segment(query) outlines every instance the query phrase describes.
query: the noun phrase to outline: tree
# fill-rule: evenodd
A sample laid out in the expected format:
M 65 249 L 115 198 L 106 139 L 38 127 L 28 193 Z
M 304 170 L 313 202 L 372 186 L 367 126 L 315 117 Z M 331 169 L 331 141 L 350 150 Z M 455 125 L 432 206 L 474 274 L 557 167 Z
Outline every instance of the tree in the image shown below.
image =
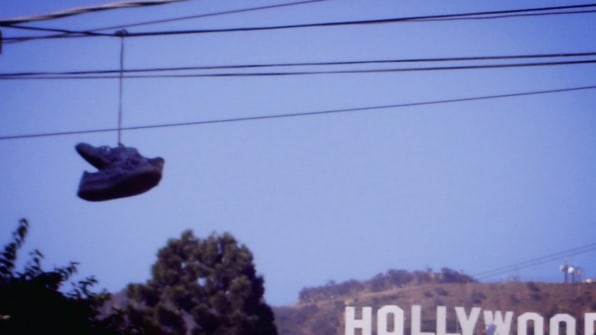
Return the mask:
M 93 293 L 90 288 L 97 282 L 92 276 L 73 285 L 73 289 L 65 293 L 60 291 L 61 286 L 71 278 L 77 272 L 77 264 L 73 262 L 67 266 L 55 268 L 49 271 L 43 271 L 41 264 L 44 255 L 38 250 L 32 251 L 30 259 L 21 272 L 16 271 L 16 264 L 19 249 L 23 246 L 29 227 L 28 221 L 22 218 L 17 229 L 13 234 L 13 240 L 6 246 L 0 256 L 0 334 L 6 335 L 27 334 L 90 334 L 94 335 L 117 334 L 116 315 L 100 320 L 100 307 L 110 296 L 106 293 Z
M 392 269 L 387 272 L 387 277 L 389 277 L 391 282 L 396 286 L 400 287 L 410 282 L 414 279 L 414 276 L 409 272 L 405 270 L 400 270 Z
M 443 283 L 468 283 L 475 282 L 474 278 L 463 273 L 449 268 L 445 267 L 441 269 L 440 278 L 440 282 Z
M 264 279 L 256 274 L 252 254 L 246 246 L 240 245 L 229 232 L 219 237 L 213 234 L 204 240 L 195 237 L 191 231 L 185 231 L 179 239 L 171 239 L 164 248 L 159 250 L 156 263 L 152 266 L 152 278 L 144 284 L 134 284 L 128 286 L 128 295 L 131 300 L 127 309 L 128 322 L 137 325 L 142 333 L 149 335 L 155 334 L 182 335 L 277 335 L 272 309 L 263 301 L 264 287 Z

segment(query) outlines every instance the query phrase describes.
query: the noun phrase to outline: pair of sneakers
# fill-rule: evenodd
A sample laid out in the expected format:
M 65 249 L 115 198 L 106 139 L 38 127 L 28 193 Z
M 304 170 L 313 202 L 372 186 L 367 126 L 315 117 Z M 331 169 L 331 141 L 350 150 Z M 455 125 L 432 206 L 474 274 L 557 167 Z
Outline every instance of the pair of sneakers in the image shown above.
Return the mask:
M 137 195 L 146 192 L 158 184 L 161 179 L 164 163 L 164 159 L 160 157 L 154 158 L 147 158 L 140 155 L 137 149 L 120 144 L 116 147 L 103 146 L 95 147 L 86 143 L 80 143 L 75 146 L 76 150 L 85 160 L 99 170 L 93 173 L 85 171 L 82 176 L 79 186 L 78 195 L 82 199 L 90 201 L 102 201 Z

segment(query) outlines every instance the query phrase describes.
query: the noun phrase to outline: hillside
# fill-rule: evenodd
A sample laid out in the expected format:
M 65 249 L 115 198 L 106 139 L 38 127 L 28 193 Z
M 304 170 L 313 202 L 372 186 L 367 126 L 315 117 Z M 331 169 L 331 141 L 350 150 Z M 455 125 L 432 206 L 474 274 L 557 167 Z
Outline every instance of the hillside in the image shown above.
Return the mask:
M 458 325 L 454 307 L 464 307 L 468 314 L 472 307 L 479 307 L 483 310 L 513 312 L 513 321 L 510 333 L 515 334 L 517 317 L 525 312 L 536 312 L 545 319 L 544 334 L 549 332 L 548 320 L 555 314 L 568 313 L 577 320 L 577 335 L 583 334 L 583 313 L 596 312 L 596 284 L 576 283 L 559 284 L 526 282 L 518 282 L 491 284 L 469 282 L 467 283 L 437 283 L 413 284 L 386 289 L 378 292 L 360 291 L 348 296 L 332 297 L 326 300 L 304 301 L 294 306 L 275 308 L 275 314 L 280 335 L 343 335 L 345 330 L 344 315 L 346 306 L 354 306 L 359 314 L 364 306 L 371 306 L 374 314 L 380 307 L 387 305 L 397 305 L 405 311 L 404 335 L 410 335 L 410 317 L 412 304 L 420 306 L 422 311 L 421 315 L 422 331 L 435 332 L 436 326 L 436 306 L 445 306 L 447 310 L 447 332 L 456 332 Z M 478 322 L 473 334 L 486 334 L 481 326 L 482 322 Z M 373 323 L 373 334 L 375 334 L 376 319 Z M 533 333 L 531 328 L 529 334 Z
M 568 314 L 576 320 L 576 331 L 570 335 L 584 335 L 584 313 L 596 313 L 596 283 L 545 283 L 529 282 L 479 283 L 470 277 L 444 267 L 440 272 L 391 270 L 364 281 L 351 280 L 339 283 L 331 282 L 319 287 L 304 288 L 299 294 L 299 301 L 296 305 L 273 308 L 279 335 L 346 335 L 345 317 L 346 307 L 354 307 L 356 311 L 355 319 L 361 319 L 363 307 L 372 307 L 372 334 L 376 335 L 377 313 L 382 306 L 398 306 L 404 311 L 403 335 L 412 335 L 413 313 L 412 306 L 420 306 L 420 331 L 426 332 L 418 335 L 451 335 L 455 332 L 464 335 L 454 308 L 461 307 L 469 317 L 473 307 L 482 309 L 473 329 L 473 334 L 486 335 L 486 323 L 484 319 L 484 312 L 489 312 L 497 318 L 497 314 L 505 315 L 510 311 L 512 316 L 509 335 L 517 335 L 517 318 L 524 313 L 532 312 L 544 319 L 544 334 L 549 334 L 549 320 L 556 314 Z M 445 332 L 439 334 L 437 319 L 437 306 L 444 306 L 446 313 Z M 128 301 L 124 292 L 113 295 L 108 307 L 123 307 Z M 527 335 L 540 335 L 540 332 L 534 332 L 530 322 Z M 388 329 L 393 330 L 393 322 L 388 322 Z M 561 328 L 559 334 L 566 334 L 566 328 Z

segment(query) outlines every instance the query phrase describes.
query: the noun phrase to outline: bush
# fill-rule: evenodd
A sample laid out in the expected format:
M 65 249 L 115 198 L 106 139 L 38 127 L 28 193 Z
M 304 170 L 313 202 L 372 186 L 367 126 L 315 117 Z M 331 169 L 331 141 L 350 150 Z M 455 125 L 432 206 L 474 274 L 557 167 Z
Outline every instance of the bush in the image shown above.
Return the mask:
M 22 271 L 15 271 L 19 249 L 23 246 L 30 224 L 22 218 L 17 229 L 13 234 L 13 241 L 6 245 L 0 257 L 0 334 L 5 335 L 30 334 L 115 334 L 122 331 L 119 327 L 119 315 L 111 315 L 103 320 L 99 320 L 100 308 L 109 297 L 106 292 L 96 293 L 91 291 L 92 286 L 96 284 L 96 280 L 91 277 L 74 284 L 74 288 L 69 291 L 61 290 L 61 286 L 70 280 L 77 270 L 77 263 L 72 262 L 69 266 L 55 268 L 51 270 L 43 270 L 41 263 L 44 255 L 38 250 L 33 251 L 29 260 Z
M 473 304 L 481 304 L 483 300 L 487 299 L 486 298 L 486 297 L 483 293 L 478 291 L 474 291 L 471 295 L 471 297 L 470 297 Z
M 540 290 L 540 289 L 536 283 L 532 282 L 529 282 L 526 284 L 529 290 L 533 292 L 539 292 Z
M 435 291 L 438 294 L 442 296 L 448 296 L 449 294 L 449 293 L 445 288 L 439 287 L 440 288 L 436 288 Z

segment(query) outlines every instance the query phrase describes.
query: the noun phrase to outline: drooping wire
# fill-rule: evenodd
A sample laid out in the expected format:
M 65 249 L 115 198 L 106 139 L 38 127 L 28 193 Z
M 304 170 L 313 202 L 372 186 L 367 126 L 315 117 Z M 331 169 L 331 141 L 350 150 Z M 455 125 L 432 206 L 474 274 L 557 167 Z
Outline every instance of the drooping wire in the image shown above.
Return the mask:
M 126 8 L 132 8 L 143 7 L 167 4 L 184 1 L 189 1 L 187 0 L 146 0 L 142 1 L 135 1 L 112 3 L 96 6 L 78 8 L 61 11 L 43 15 L 16 18 L 14 19 L 0 20 L 0 26 L 5 26 L 10 27 L 11 25 L 41 21 L 57 19 L 73 16 L 89 13 L 103 11 Z
M 444 71 L 479 70 L 514 68 L 546 67 L 583 65 L 596 64 L 596 59 L 586 59 L 584 60 L 534 62 L 499 63 L 487 64 L 475 64 L 453 65 L 410 67 L 363 69 L 321 70 L 295 71 L 240 72 L 196 73 L 139 74 L 126 74 L 125 79 L 168 79 L 201 78 L 231 78 L 264 77 L 304 76 L 325 75 L 344 75 L 396 73 L 413 72 Z M 0 74 L 0 80 L 100 80 L 121 78 L 122 72 L 115 75 L 113 70 L 90 72 L 86 74 L 77 73 L 61 74 L 40 74 L 26 73 L 18 75 Z M 206 70 L 200 67 L 192 68 L 182 68 L 170 68 L 138 69 L 127 71 L 121 71 L 124 73 L 155 72 L 193 70 Z
M 543 90 L 529 91 L 479 96 L 412 102 L 360 107 L 356 107 L 327 110 L 296 113 L 260 115 L 220 119 L 204 120 L 173 123 L 164 123 L 149 125 L 129 126 L 119 129 L 126 131 L 152 129 L 182 127 L 203 125 L 265 120 L 275 119 L 305 117 L 352 113 L 359 112 L 392 109 L 458 103 L 497 99 L 503 99 L 528 96 L 565 93 L 592 90 L 596 89 L 596 85 L 582 86 Z M 100 133 L 118 131 L 118 128 L 105 128 L 103 129 L 95 129 L 40 133 L 0 136 L 0 140 L 8 140 L 34 138 L 96 133 Z
M 400 23 L 431 22 L 462 20 L 476 20 L 497 19 L 517 17 L 530 17 L 538 15 L 555 15 L 588 14 L 595 13 L 596 10 L 588 9 L 596 7 L 596 3 L 589 4 L 516 9 L 489 11 L 431 15 L 378 19 L 343 21 L 310 23 L 267 26 L 241 27 L 206 29 L 176 30 L 166 31 L 154 31 L 129 33 L 128 37 L 148 37 L 177 35 L 245 32 L 280 30 L 308 28 L 335 27 L 367 25 L 390 24 Z M 17 37 L 3 38 L 7 42 L 30 41 L 44 39 L 90 37 L 94 37 L 83 32 L 74 32 L 70 35 L 62 34 L 30 37 Z
M 113 37 L 113 35 L 108 33 L 104 33 L 92 31 L 76 31 L 65 29 L 52 28 L 40 27 L 26 26 L 18 24 L 10 25 L 9 28 L 12 28 L 24 30 L 36 31 L 53 32 L 60 33 L 61 36 L 74 36 L 78 35 L 83 36 L 96 36 L 109 37 Z
M 158 31 L 138 32 L 129 35 L 132 37 L 149 37 L 179 35 L 198 34 L 225 33 L 266 31 L 313 28 L 358 26 L 401 23 L 426 22 L 451 21 L 455 19 L 462 20 L 472 20 L 495 19 L 505 18 L 507 13 L 522 13 L 528 10 L 507 10 L 505 11 L 482 12 L 472 13 L 449 14 L 409 17 L 363 20 L 327 22 L 266 26 L 222 28 L 187 30 Z M 557 15 L 595 13 L 595 10 L 580 12 L 558 12 L 544 13 L 544 15 Z
M 26 26 L 17 24 L 10 25 L 10 28 L 35 31 L 54 32 L 61 34 L 56 35 L 52 35 L 56 38 L 71 36 L 98 36 L 109 37 L 114 35 L 100 32 L 102 31 L 118 29 L 124 29 L 134 27 L 172 22 L 218 16 L 243 13 L 264 10 L 301 5 L 326 1 L 331 1 L 329 0 L 304 0 L 306 1 L 291 2 L 265 6 L 252 7 L 216 12 L 164 19 L 140 22 L 114 26 L 97 28 L 83 31 L 75 31 L 71 30 L 41 27 Z M 30 39 L 23 39 L 21 40 L 14 40 L 13 43 L 20 42 L 25 42 Z
M 335 66 L 373 65 L 407 63 L 419 63 L 468 62 L 514 60 L 523 59 L 550 59 L 596 57 L 596 51 L 589 52 L 568 52 L 533 54 L 520 54 L 498 55 L 442 57 L 424 58 L 376 59 L 301 62 L 292 63 L 290 62 L 216 65 L 190 66 L 162 67 L 128 69 L 124 69 L 124 74 L 139 73 L 148 73 L 169 72 L 192 71 L 233 70 L 238 70 L 264 68 L 280 68 Z M 76 80 L 75 76 L 96 75 L 104 75 L 117 74 L 122 70 L 118 69 L 105 69 L 99 70 L 53 71 L 0 73 L 0 80 L 5 79 L 19 79 L 19 77 L 28 77 L 39 78 L 47 76 L 71 76 Z M 426 68 L 406 68 L 411 71 Z M 544 65 L 550 64 L 546 61 Z M 483 64 L 489 66 L 492 64 Z
M 123 87 L 124 71 L 125 49 L 125 37 L 127 34 L 126 30 L 122 29 L 115 34 L 120 37 L 120 65 L 119 80 L 118 113 L 118 118 L 117 139 L 118 145 L 122 145 L 122 131 L 123 109 Z
M 496 276 L 520 269 L 527 268 L 551 262 L 572 256 L 596 251 L 596 242 L 578 247 L 561 251 L 540 257 L 493 269 L 474 274 L 473 277 L 479 279 L 483 279 Z
M 96 32 L 107 30 L 112 30 L 116 28 L 127 28 L 174 22 L 218 16 L 243 13 L 288 7 L 327 1 L 332 1 L 330 0 L 303 0 L 305 1 L 290 2 L 263 6 L 244 8 L 202 14 L 190 15 L 179 17 L 133 23 L 117 26 L 96 28 L 89 31 Z

